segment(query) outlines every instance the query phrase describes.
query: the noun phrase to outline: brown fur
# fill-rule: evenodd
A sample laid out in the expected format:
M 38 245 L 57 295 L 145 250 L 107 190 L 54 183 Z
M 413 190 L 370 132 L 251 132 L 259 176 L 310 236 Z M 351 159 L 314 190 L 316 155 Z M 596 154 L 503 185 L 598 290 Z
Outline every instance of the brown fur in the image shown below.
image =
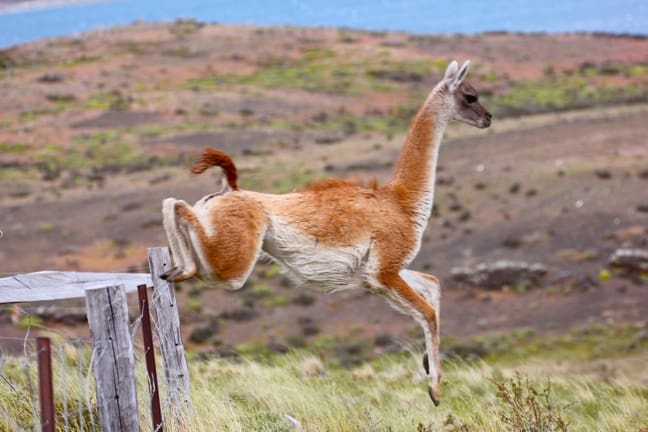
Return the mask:
M 435 150 L 429 144 L 433 138 L 435 123 L 426 112 L 428 108 L 424 105 L 419 111 L 411 123 L 406 138 L 404 145 L 394 172 L 394 182 L 399 201 L 409 210 L 413 210 L 417 203 L 422 198 L 423 192 L 422 187 L 429 174 L 430 154 Z
M 419 294 L 414 290 L 397 274 L 386 272 L 380 276 L 381 282 L 392 289 L 402 298 L 410 304 L 420 313 L 425 317 L 428 322 L 432 325 L 434 330 L 436 330 L 437 322 L 437 316 L 435 308 L 430 304 Z
M 208 236 L 193 210 L 185 204 L 176 204 L 176 217 L 180 224 L 190 224 L 196 231 L 203 246 L 203 250 L 214 273 L 220 280 L 227 280 L 244 277 L 254 259 L 259 246 L 261 233 L 266 222 L 262 207 L 257 203 L 248 201 L 237 192 L 233 192 L 221 198 L 221 206 L 219 212 L 210 213 L 210 222 L 212 226 L 217 227 L 216 235 Z M 218 235 L 222 232 L 228 235 Z
M 355 187 L 366 188 L 374 190 L 378 190 L 378 181 L 374 176 L 369 182 L 364 182 L 348 179 L 333 178 L 329 179 L 315 180 L 309 183 L 303 188 L 297 188 L 292 192 L 303 192 L 312 191 L 317 192 L 329 189 Z
M 244 192 L 224 195 L 219 204 L 217 212 L 212 213 L 212 225 L 234 237 L 226 238 L 216 235 L 216 240 L 208 240 L 203 243 L 214 272 L 220 279 L 227 280 L 232 273 L 239 275 L 243 272 L 238 266 L 243 255 L 242 245 L 250 245 L 255 242 L 256 227 L 232 226 L 253 220 L 259 220 L 259 216 L 247 215 L 251 207 L 259 205 L 302 231 L 307 233 L 320 243 L 331 246 L 350 246 L 370 239 L 381 264 L 379 281 L 408 302 L 436 328 L 437 319 L 434 307 L 426 301 L 399 276 L 399 272 L 409 264 L 408 259 L 412 259 L 418 244 L 417 233 L 412 224 L 419 201 L 425 192 L 421 186 L 429 174 L 435 121 L 429 114 L 434 108 L 434 100 L 423 105 L 411 123 L 406 140 L 391 183 L 380 187 L 368 189 L 353 181 L 336 178 L 311 183 L 306 189 L 279 196 Z M 205 171 L 207 163 L 220 164 L 225 160 L 231 165 L 230 172 L 237 172 L 233 162 L 224 152 L 207 149 L 201 158 L 200 172 Z M 237 267 L 237 271 L 231 271 L 231 267 Z M 241 233 L 248 233 L 244 239 Z
M 231 157 L 221 150 L 205 147 L 201 156 L 197 162 L 192 166 L 191 171 L 196 174 L 202 173 L 211 166 L 218 166 L 222 168 L 226 176 L 228 184 L 233 191 L 239 190 L 237 182 L 238 178 L 237 169 Z

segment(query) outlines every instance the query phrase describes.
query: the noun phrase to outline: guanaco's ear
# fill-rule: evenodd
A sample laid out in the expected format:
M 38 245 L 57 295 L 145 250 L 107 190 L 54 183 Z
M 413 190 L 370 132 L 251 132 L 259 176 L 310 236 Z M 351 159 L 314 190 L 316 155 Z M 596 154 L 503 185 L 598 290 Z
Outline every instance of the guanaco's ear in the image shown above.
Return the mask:
M 445 73 L 443 80 L 445 82 L 449 84 L 455 75 L 458 69 L 458 65 L 457 61 L 453 60 L 448 66 Z
M 451 92 L 454 92 L 461 84 L 465 79 L 467 75 L 470 66 L 470 62 L 468 59 L 462 66 L 456 74 L 452 78 L 448 84 L 448 87 Z

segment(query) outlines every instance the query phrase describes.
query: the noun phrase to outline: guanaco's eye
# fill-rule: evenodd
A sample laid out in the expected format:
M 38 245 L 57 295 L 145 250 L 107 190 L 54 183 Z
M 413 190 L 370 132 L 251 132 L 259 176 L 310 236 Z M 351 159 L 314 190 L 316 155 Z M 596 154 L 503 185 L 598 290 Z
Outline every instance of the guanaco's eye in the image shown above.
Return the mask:
M 475 95 L 470 94 L 466 94 L 465 97 L 466 102 L 470 104 L 476 102 L 478 99 L 479 98 Z

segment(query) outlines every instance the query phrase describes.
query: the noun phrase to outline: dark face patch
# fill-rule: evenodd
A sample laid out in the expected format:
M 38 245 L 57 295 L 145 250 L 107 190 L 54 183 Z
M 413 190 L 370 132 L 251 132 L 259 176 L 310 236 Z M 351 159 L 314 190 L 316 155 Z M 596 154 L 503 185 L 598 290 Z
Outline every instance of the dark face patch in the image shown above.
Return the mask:
M 457 89 L 454 94 L 456 111 L 454 119 L 467 123 L 480 128 L 485 128 L 490 126 L 492 115 L 483 107 L 479 101 L 479 96 L 475 88 L 467 82 L 465 80 Z

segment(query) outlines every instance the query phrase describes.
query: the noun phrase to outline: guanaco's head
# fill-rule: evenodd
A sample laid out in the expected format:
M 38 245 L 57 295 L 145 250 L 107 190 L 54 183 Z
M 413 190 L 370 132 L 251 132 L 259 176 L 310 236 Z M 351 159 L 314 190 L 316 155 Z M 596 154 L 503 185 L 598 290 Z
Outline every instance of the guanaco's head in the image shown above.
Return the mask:
M 480 128 L 486 128 L 490 126 L 492 115 L 480 104 L 478 94 L 472 85 L 465 81 L 470 65 L 470 61 L 466 61 L 459 69 L 457 61 L 452 61 L 447 68 L 441 84 L 444 86 L 446 107 L 451 118 Z

